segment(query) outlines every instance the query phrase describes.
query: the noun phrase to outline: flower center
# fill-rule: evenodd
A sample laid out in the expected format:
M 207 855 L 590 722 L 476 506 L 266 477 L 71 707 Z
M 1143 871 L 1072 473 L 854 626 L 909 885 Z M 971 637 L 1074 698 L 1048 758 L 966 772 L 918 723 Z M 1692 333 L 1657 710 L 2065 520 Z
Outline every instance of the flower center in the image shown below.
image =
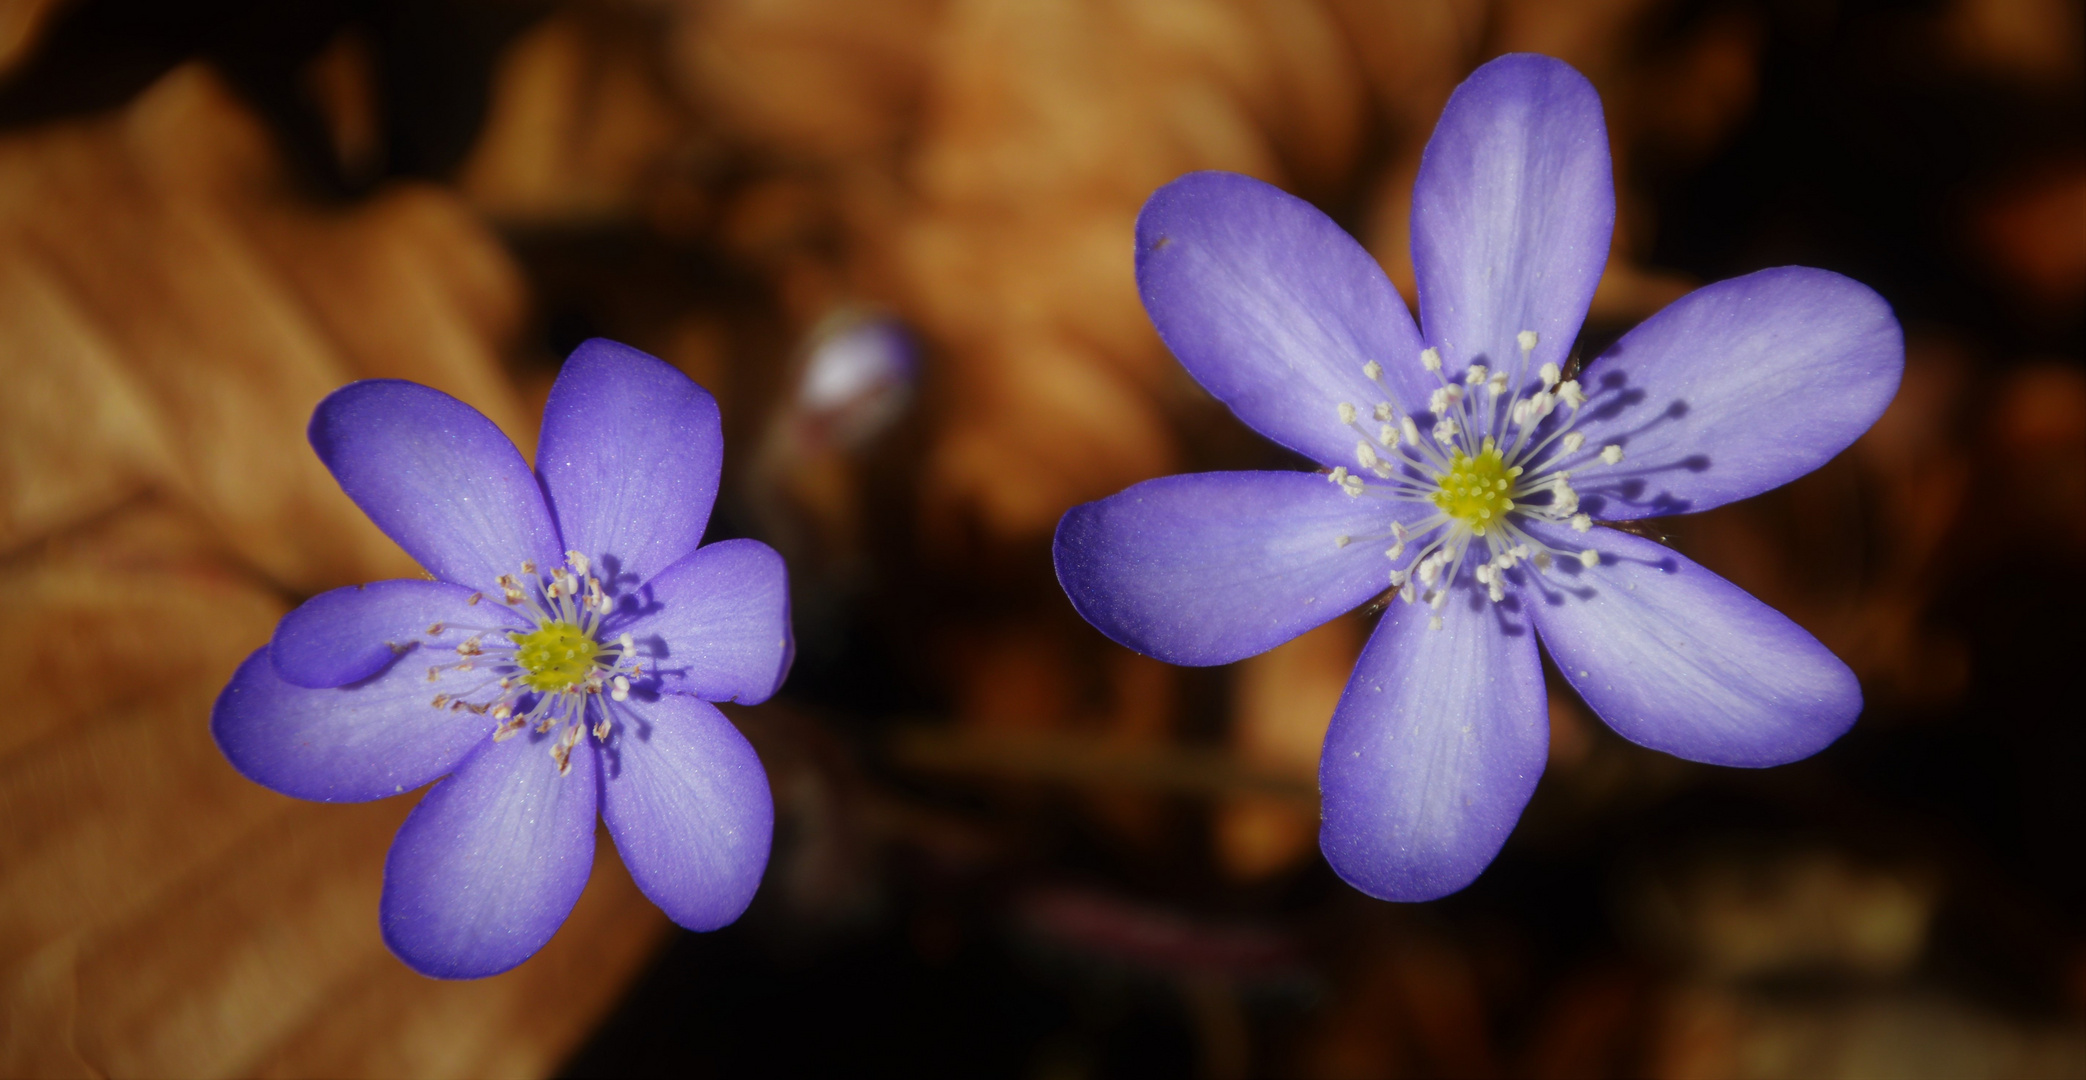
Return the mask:
M 566 621 L 543 621 L 532 633 L 511 632 L 507 635 L 515 644 L 514 661 L 524 670 L 520 680 L 532 690 L 547 692 L 567 691 L 582 684 L 596 669 L 601 651 L 597 642 L 579 626 Z
M 532 727 L 540 734 L 560 730 L 549 751 L 562 776 L 569 771 L 572 751 L 586 730 L 604 742 L 613 728 L 616 709 L 630 698 L 632 681 L 646 674 L 631 633 L 624 632 L 604 645 L 603 621 L 613 615 L 617 602 L 590 573 L 590 561 L 577 551 L 567 553 L 567 564 L 543 574 L 533 562 L 523 562 L 520 575 L 502 575 L 495 581 L 504 603 L 533 617 L 537 629 L 524 632 L 491 626 L 436 623 L 425 629 L 426 645 L 446 649 L 454 639 L 437 640 L 454 631 L 469 635 L 453 646 L 459 660 L 429 667 L 427 681 L 442 687 L 431 699 L 432 708 L 473 712 L 497 722 L 491 737 L 500 742 Z M 466 604 L 476 606 L 486 594 L 471 595 Z
M 1443 513 L 1467 525 L 1475 536 L 1484 536 L 1488 528 L 1500 522 L 1514 506 L 1511 496 L 1515 478 L 1523 471 L 1519 466 L 1509 467 L 1493 439 L 1487 436 L 1475 458 L 1458 448 L 1451 453 L 1448 470 L 1436 476 L 1438 489 L 1430 499 Z
M 1338 421 L 1356 434 L 1355 467 L 1335 466 L 1326 478 L 1348 495 L 1427 505 L 1427 512 L 1392 519 L 1389 532 L 1378 536 L 1335 535 L 1332 543 L 1342 548 L 1358 540 L 1389 540 L 1383 554 L 1394 563 L 1388 581 L 1407 603 L 1423 601 L 1439 612 L 1464 576 L 1495 603 L 1505 601 L 1509 585 L 1549 571 L 1558 558 L 1573 558 L 1588 568 L 1599 564 L 1598 552 L 1555 547 L 1525 528 L 1537 520 L 1588 533 L 1593 524 L 1571 482 L 1574 470 L 1618 466 L 1625 453 L 1619 442 L 1593 450 L 1575 427 L 1589 395 L 1552 362 L 1531 370 L 1536 333 L 1518 333 L 1519 363 L 1511 373 L 1474 362 L 1452 381 L 1436 348 L 1423 349 L 1418 362 L 1437 382 L 1422 411 L 1412 402 L 1404 412 L 1391 401 L 1380 361 L 1365 361 L 1361 373 L 1386 394 L 1375 405 L 1337 402 Z M 1438 629 L 1443 621 L 1437 614 L 1429 624 Z

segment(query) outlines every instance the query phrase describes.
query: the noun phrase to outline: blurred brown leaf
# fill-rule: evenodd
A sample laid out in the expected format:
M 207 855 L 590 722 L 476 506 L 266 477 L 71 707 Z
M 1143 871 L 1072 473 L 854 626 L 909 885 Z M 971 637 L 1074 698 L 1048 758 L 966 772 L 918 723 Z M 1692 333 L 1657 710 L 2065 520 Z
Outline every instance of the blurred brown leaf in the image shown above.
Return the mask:
M 2002 277 L 2017 290 L 2014 298 L 2032 314 L 2059 319 L 2076 317 L 2086 302 L 2086 161 L 2043 169 L 1982 200 L 1972 215 L 1973 240 Z
M 1954 0 L 1937 13 L 1935 39 L 1943 45 L 1952 60 L 1963 67 L 1981 73 L 2057 88 L 2076 88 L 2086 70 L 2086 6 L 2075 0 Z
M 692 176 L 682 168 L 693 137 L 690 122 L 663 74 L 656 21 L 631 8 L 593 7 L 557 12 L 510 44 L 495 75 L 487 121 L 457 179 L 463 197 L 493 217 L 514 225 L 580 227 L 663 212 L 675 216 L 673 232 L 685 231 L 703 214 Z
M 602 843 L 597 880 L 566 927 L 539 956 L 507 975 L 466 985 L 421 979 L 388 955 L 378 937 L 377 902 L 385 850 L 411 799 L 335 807 L 281 798 L 236 775 L 211 742 L 209 707 L 236 664 L 267 639 L 289 595 L 415 569 L 340 493 L 304 441 L 304 425 L 319 397 L 355 376 L 409 377 L 469 400 L 528 445 L 531 429 L 497 361 L 522 306 L 517 273 L 492 236 L 449 194 L 407 185 L 346 208 L 316 205 L 293 186 L 262 128 L 207 68 L 178 68 L 120 113 L 0 137 L 0 371 L 14 391 L 0 399 L 0 570 L 11 583 L 0 624 L 0 677 L 23 690 L 0 743 L 0 808 L 13 822 L 0 853 L 0 1073 L 52 1075 L 542 1075 L 570 1051 L 666 927 Z
M 1338 24 L 1316 3 L 1214 0 L 1126 6 L 1102 3 L 914 2 L 870 10 L 834 0 L 682 6 L 672 54 L 682 90 L 721 125 L 721 137 L 758 148 L 818 184 L 845 227 L 844 267 L 825 287 L 895 308 L 939 346 L 950 409 L 929 449 L 924 493 L 929 539 L 945 548 L 971 533 L 998 544 L 1045 534 L 1065 508 L 1175 467 L 1178 460 L 1168 412 L 1193 391 L 1159 345 L 1137 300 L 1127 244 L 1136 210 L 1154 188 L 1194 168 L 1225 168 L 1319 188 L 1343 182 L 1359 145 L 1363 99 L 1354 58 Z
M 1347 959 L 1351 967 L 1339 997 L 1320 1011 L 1295 1070 L 1303 1076 L 1335 1080 L 1356 1077 L 1446 1076 L 1480 1078 L 1496 1075 L 1499 1069 L 1488 1039 L 1484 1004 L 1470 957 L 1458 945 L 1420 929 L 1400 926 L 1397 933 L 1352 945 Z
M 1904 974 L 1920 959 L 1941 890 L 1933 872 L 1916 866 L 1865 863 L 1830 849 L 1746 850 L 1735 847 L 1708 851 L 1639 882 L 1630 898 L 1624 924 L 1659 950 L 1707 978 L 1734 979 L 1779 974 L 1828 972 L 1879 979 Z
M 55 13 L 66 4 L 66 0 L 0 0 L 0 74 L 5 72 L 26 56 Z
M 1670 988 L 1660 996 L 1650 1030 L 1652 1046 L 1645 1068 L 1650 1076 L 1675 1080 L 1801 1077 L 1836 1080 L 1886 1076 L 1922 1080 L 2077 1076 L 2086 1071 L 2086 1041 L 2075 1031 L 2005 1018 L 1969 1002 L 1939 994 L 1902 991 L 1858 992 L 1802 1001 L 1714 985 Z
M 1320 754 L 1331 717 L 1354 668 L 1366 627 L 1357 617 L 1336 619 L 1268 652 L 1235 665 L 1231 740 L 1235 753 L 1250 767 L 1296 778 L 1300 784 L 1315 785 Z M 1234 877 L 1251 881 L 1289 869 L 1316 855 L 1317 809 L 1287 800 L 1248 796 L 1220 805 L 1211 824 L 1218 863 Z
M 25 391 L 0 402 L 0 551 L 94 515 L 147 485 L 181 493 L 243 558 L 283 585 L 301 591 L 411 572 L 411 564 L 339 492 L 302 438 L 309 411 L 325 393 L 354 377 L 407 375 L 469 401 L 519 437 L 530 432 L 494 358 L 519 315 L 519 282 L 490 237 L 450 199 L 425 188 L 400 188 L 346 213 L 299 201 L 257 124 L 206 69 L 180 68 L 117 116 L 0 139 L 0 372 Z

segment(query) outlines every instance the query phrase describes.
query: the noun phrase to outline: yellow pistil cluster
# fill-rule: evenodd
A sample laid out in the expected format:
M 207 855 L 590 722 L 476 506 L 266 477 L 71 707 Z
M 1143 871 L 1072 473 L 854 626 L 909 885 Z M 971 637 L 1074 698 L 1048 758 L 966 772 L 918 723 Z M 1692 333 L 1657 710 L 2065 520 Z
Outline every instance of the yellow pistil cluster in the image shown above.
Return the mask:
M 527 633 L 513 632 L 507 634 L 516 646 L 515 661 L 524 671 L 521 681 L 534 690 L 542 692 L 561 692 L 578 688 L 595 671 L 597 658 L 601 650 L 597 642 L 577 625 L 562 621 L 542 621 L 536 630 Z
M 1475 536 L 1484 536 L 1489 527 L 1501 520 L 1514 506 L 1511 497 L 1515 480 L 1523 471 L 1520 466 L 1508 467 L 1494 440 L 1487 437 L 1474 458 L 1457 449 L 1451 456 L 1449 470 L 1436 476 L 1437 491 L 1430 498 L 1443 513 L 1466 524 Z

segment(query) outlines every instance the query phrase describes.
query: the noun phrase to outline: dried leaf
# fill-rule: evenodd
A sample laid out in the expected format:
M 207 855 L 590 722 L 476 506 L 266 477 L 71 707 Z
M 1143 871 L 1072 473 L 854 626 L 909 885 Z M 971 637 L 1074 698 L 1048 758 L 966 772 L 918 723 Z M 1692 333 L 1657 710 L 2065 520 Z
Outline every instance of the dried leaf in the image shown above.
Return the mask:
M 8 432 L 0 479 L 0 550 L 97 513 L 144 486 L 166 489 L 191 502 L 245 561 L 297 591 L 413 572 L 410 562 L 343 497 L 302 439 L 306 420 L 320 396 L 357 375 L 408 375 L 465 398 L 517 435 L 531 431 L 495 364 L 496 350 L 519 316 L 519 281 L 491 238 L 448 198 L 425 189 L 400 188 L 344 215 L 298 202 L 258 125 L 205 68 L 187 67 L 168 75 L 122 114 L 0 138 L 0 312 L 0 374 L 36 392 L 0 401 L 0 429 Z

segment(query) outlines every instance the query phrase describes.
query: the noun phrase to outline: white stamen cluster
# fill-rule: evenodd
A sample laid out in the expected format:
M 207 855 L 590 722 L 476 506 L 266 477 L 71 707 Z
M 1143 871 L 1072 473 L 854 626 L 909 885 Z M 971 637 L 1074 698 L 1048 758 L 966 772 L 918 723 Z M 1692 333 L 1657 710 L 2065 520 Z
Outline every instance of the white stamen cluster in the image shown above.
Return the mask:
M 612 704 L 628 701 L 632 681 L 645 673 L 632 636 L 626 632 L 610 643 L 597 640 L 601 622 L 617 606 L 581 552 L 570 551 L 564 564 L 543 575 L 534 562 L 523 562 L 519 574 L 501 575 L 495 583 L 505 604 L 531 617 L 537 625 L 534 631 L 517 631 L 499 626 L 467 626 L 436 623 L 426 629 L 428 644 L 447 631 L 462 630 L 470 635 L 454 648 L 460 660 L 428 668 L 427 679 L 432 684 L 454 676 L 476 677 L 475 682 L 433 696 L 434 708 L 474 712 L 494 720 L 493 739 L 501 742 L 532 726 L 539 734 L 563 728 L 549 750 L 562 776 L 570 770 L 570 753 L 587 730 L 604 742 L 613 729 Z M 485 594 L 474 592 L 467 602 L 475 607 Z
M 1469 578 L 1495 603 L 1504 601 L 1515 571 L 1548 573 L 1559 560 L 1570 558 L 1589 568 L 1599 565 L 1599 552 L 1560 550 L 1534 537 L 1517 523 L 1521 516 L 1559 523 L 1586 534 L 1593 524 L 1572 484 L 1574 470 L 1617 466 L 1623 459 L 1623 446 L 1611 443 L 1587 457 L 1585 434 L 1572 430 L 1589 396 L 1554 363 L 1543 363 L 1530 378 L 1529 361 L 1540 339 L 1533 330 L 1516 334 L 1521 360 L 1513 374 L 1473 362 L 1457 380 L 1446 376 L 1441 352 L 1431 347 L 1420 352 L 1419 363 L 1439 384 L 1428 397 L 1426 414 L 1400 413 L 1388 399 L 1366 409 L 1353 402 L 1336 402 L 1338 422 L 1356 432 L 1355 468 L 1335 467 L 1327 478 L 1351 497 L 1371 496 L 1427 505 L 1432 512 L 1413 525 L 1394 521 L 1388 534 L 1376 537 L 1336 536 L 1335 545 L 1345 547 L 1357 539 L 1389 539 L 1390 583 L 1408 603 L 1424 602 L 1439 613 L 1468 561 L 1474 561 Z M 1382 362 L 1372 359 L 1361 365 L 1364 376 L 1384 390 Z M 1483 541 L 1483 559 L 1471 560 L 1473 541 Z M 1430 617 L 1430 626 L 1441 627 L 1439 614 Z

